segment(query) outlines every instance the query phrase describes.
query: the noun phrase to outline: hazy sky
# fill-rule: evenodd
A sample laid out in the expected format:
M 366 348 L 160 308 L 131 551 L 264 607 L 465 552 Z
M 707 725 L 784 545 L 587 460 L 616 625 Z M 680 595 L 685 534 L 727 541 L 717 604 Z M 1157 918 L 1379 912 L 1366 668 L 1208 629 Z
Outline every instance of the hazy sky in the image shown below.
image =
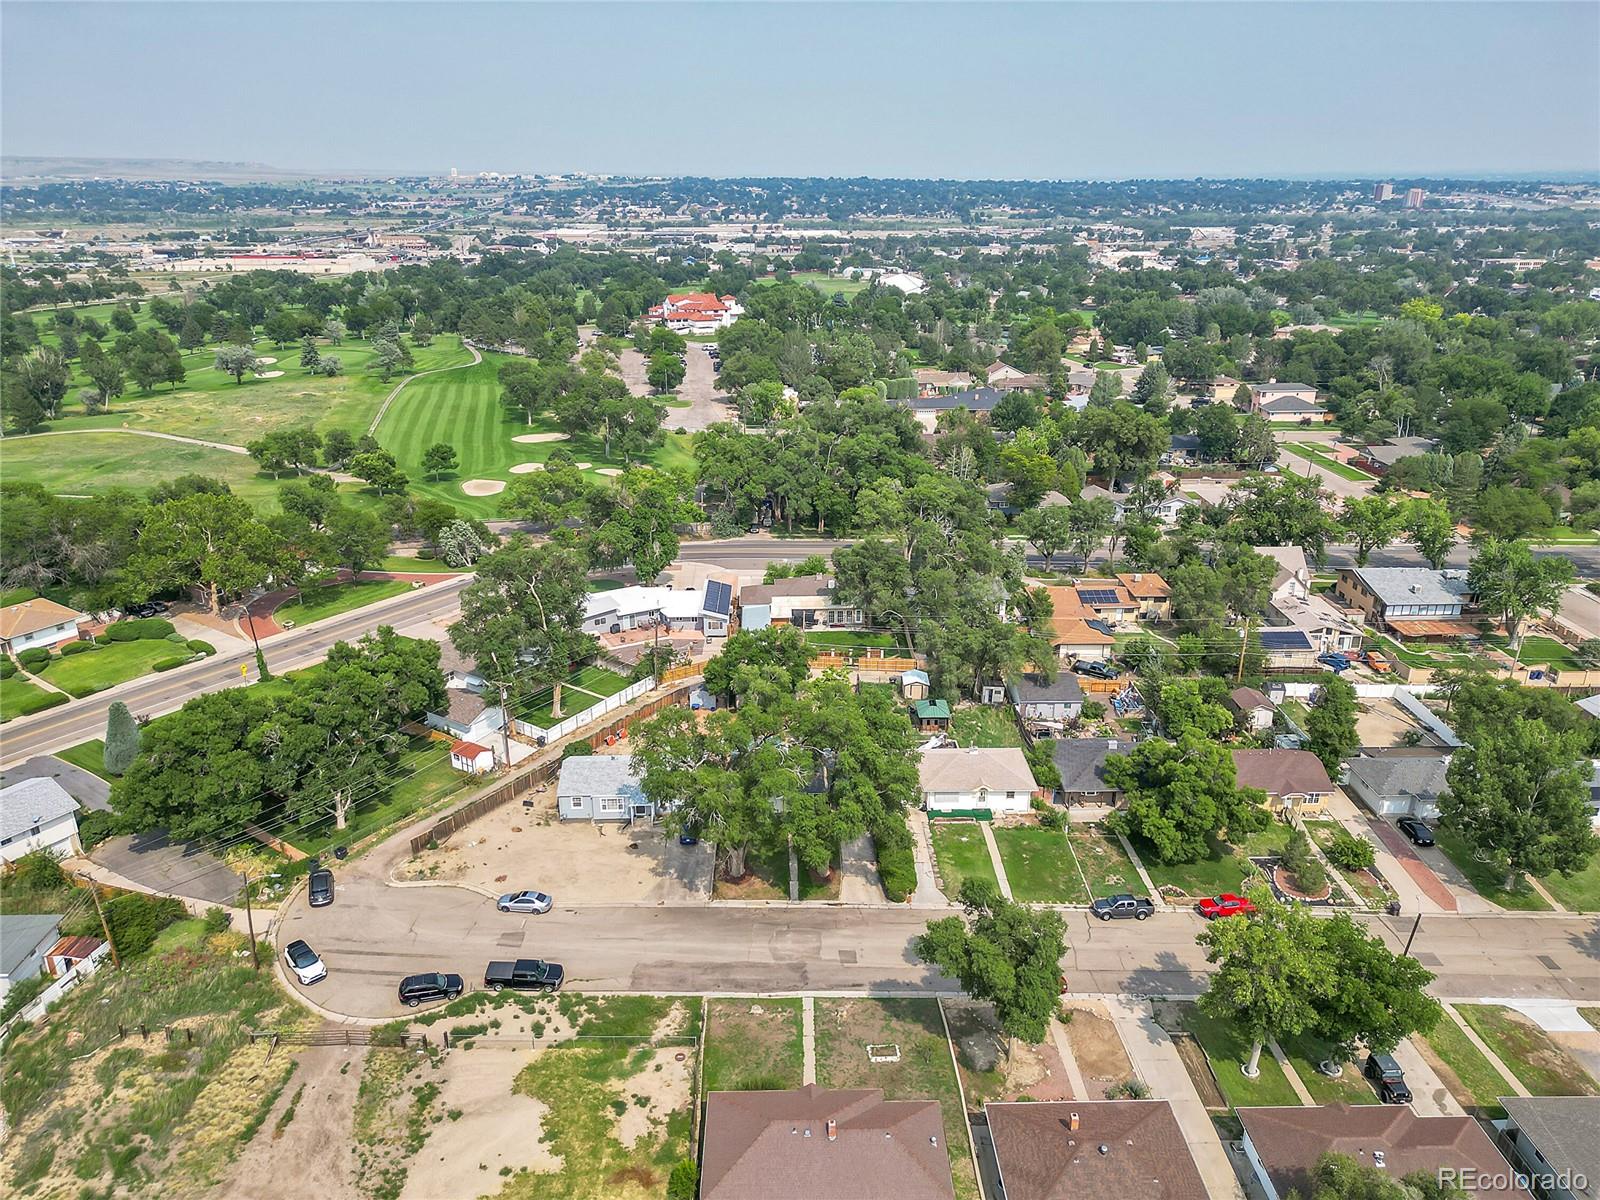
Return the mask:
M 318 170 L 597 171 L 619 173 L 1081 178 L 1600 171 L 1600 3 L 1284 3 L 922 4 L 33 3 L 7 0 L 0 8 L 0 144 L 7 154 L 218 159 Z

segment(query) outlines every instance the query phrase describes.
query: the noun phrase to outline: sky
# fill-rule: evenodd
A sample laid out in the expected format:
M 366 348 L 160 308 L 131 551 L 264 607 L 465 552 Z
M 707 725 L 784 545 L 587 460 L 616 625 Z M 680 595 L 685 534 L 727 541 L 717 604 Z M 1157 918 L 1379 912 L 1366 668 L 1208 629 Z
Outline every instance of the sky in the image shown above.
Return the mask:
M 306 171 L 408 173 L 463 171 L 1069 179 L 1350 176 L 1570 172 L 1600 176 L 1600 3 L 796 3 L 142 3 L 5 2 L 0 8 L 0 147 L 7 155 L 242 160 Z

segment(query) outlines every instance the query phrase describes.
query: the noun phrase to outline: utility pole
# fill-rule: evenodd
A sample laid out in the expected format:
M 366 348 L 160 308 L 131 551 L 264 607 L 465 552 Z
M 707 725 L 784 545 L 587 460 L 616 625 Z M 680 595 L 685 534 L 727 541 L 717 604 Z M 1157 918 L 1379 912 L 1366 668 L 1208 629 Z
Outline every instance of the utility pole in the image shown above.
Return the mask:
M 278 878 L 278 873 L 272 873 L 252 879 L 245 878 L 243 889 L 247 920 L 247 928 L 250 944 L 253 968 L 257 973 L 260 969 L 259 951 L 253 928 L 253 913 L 251 903 L 251 887 L 256 882 Z
M 1250 617 L 1246 616 L 1241 633 L 1241 644 L 1235 683 L 1242 683 L 1242 677 L 1247 649 L 1250 624 Z
M 507 766 L 511 764 L 511 753 L 509 743 L 509 732 L 511 721 L 508 706 L 508 695 L 505 683 L 501 680 L 497 685 L 499 695 L 502 718 L 502 728 L 501 726 L 504 759 Z
M 1413 927 L 1407 939 L 1404 949 L 1402 953 L 1402 957 L 1409 957 L 1412 944 L 1420 926 L 1421 914 L 1419 911 L 1414 921 Z
M 80 879 L 84 879 L 86 883 L 100 921 L 106 942 L 110 949 L 115 967 L 120 968 L 120 956 L 109 928 L 94 880 L 79 876 Z

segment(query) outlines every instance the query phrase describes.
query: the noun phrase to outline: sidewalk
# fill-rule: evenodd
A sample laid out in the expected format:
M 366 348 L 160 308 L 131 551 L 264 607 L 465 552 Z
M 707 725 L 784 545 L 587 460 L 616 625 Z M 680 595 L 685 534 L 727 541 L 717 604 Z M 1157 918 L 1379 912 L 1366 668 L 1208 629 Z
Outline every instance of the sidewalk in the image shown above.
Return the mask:
M 1013 900 L 1014 897 L 1000 852 L 992 830 L 992 821 L 980 821 L 978 824 L 983 836 L 991 863 L 995 874 L 1000 893 L 1006 900 Z

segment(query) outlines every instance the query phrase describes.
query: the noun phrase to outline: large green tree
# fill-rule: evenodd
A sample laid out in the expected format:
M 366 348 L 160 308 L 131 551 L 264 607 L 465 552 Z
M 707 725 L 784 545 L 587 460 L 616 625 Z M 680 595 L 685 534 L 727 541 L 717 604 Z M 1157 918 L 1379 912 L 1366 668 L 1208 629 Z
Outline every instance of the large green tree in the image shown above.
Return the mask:
M 248 503 L 232 495 L 198 493 L 151 507 L 126 571 L 131 593 L 144 597 L 179 586 L 198 585 L 206 590 L 212 614 L 220 614 L 223 598 L 271 582 L 291 583 L 297 567 L 293 552 L 258 518 Z
M 1560 606 L 1562 595 L 1574 578 L 1574 568 L 1570 559 L 1555 555 L 1536 557 L 1527 542 L 1506 542 L 1490 536 L 1480 545 L 1469 569 L 1468 583 L 1479 607 L 1498 615 L 1512 644 L 1514 659 L 1519 659 L 1526 625 L 1531 618 L 1550 613 Z
M 1354 686 L 1335 674 L 1322 682 L 1306 717 L 1306 732 L 1310 739 L 1308 748 L 1315 753 L 1331 774 L 1337 775 L 1339 765 L 1361 745 L 1357 729 L 1358 705 Z
M 1227 748 L 1199 732 L 1190 731 L 1174 742 L 1153 738 L 1139 743 L 1129 754 L 1108 756 L 1103 772 L 1108 786 L 1125 792 L 1128 806 L 1107 820 L 1117 831 L 1145 839 L 1158 863 L 1191 863 L 1209 856 L 1213 837 L 1237 838 L 1265 828 L 1270 818 L 1265 807 L 1266 796 L 1258 790 L 1238 787 L 1233 759 Z

